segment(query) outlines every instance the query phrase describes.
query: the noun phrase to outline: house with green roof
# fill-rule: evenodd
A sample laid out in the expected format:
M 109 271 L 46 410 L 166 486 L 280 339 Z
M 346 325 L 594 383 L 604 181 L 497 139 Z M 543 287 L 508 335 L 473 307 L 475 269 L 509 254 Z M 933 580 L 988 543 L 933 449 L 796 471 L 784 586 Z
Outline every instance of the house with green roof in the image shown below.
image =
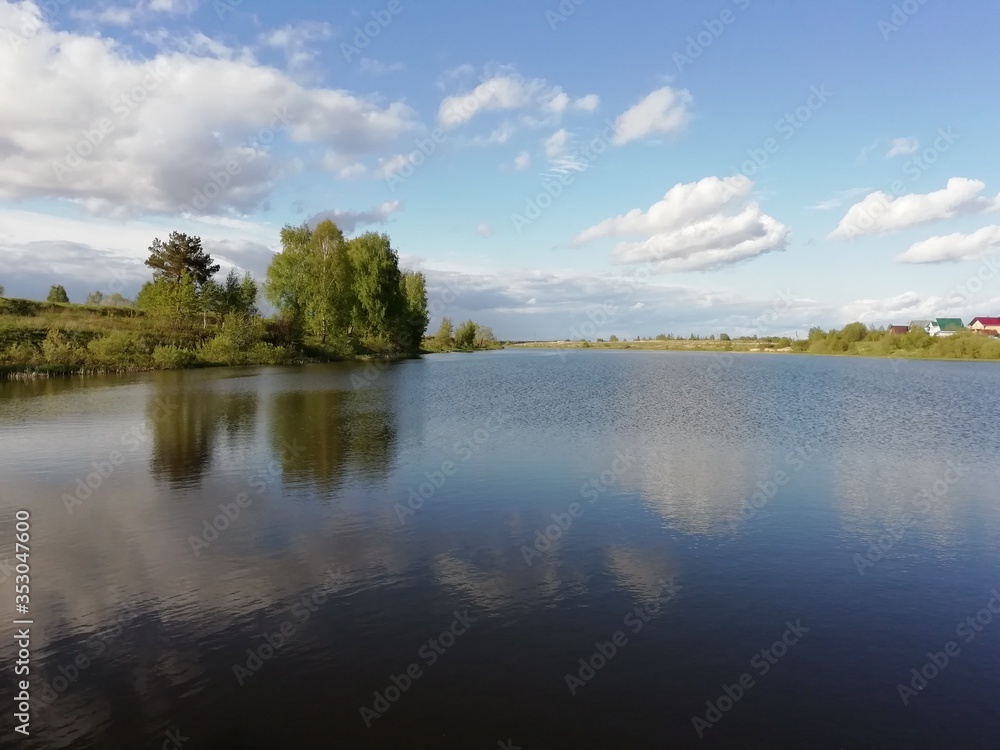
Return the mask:
M 933 336 L 951 336 L 966 329 L 961 319 L 957 318 L 938 318 L 931 322 L 928 328 L 928 333 Z

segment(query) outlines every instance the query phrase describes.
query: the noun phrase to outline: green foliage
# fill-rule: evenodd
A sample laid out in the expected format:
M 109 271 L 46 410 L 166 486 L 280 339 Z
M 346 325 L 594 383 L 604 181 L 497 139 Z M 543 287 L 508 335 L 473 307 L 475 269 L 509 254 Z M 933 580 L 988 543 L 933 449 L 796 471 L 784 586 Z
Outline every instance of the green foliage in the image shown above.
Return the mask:
M 608 338 L 609 342 L 618 342 L 619 340 L 617 336 L 616 335 L 612 335 Z
M 454 340 L 456 348 L 468 350 L 474 348 L 476 335 L 478 327 L 473 321 L 469 320 L 459 326 L 455 333 Z
M 110 369 L 141 369 L 149 367 L 151 363 L 149 348 L 142 336 L 128 331 L 114 331 L 106 335 L 96 338 L 88 343 L 88 364 L 106 367 Z
M 731 340 L 730 336 L 726 333 L 721 333 L 719 336 L 719 340 L 724 341 L 731 341 Z
M 375 341 L 383 341 L 390 338 L 399 330 L 407 314 L 407 301 L 404 295 L 397 253 L 391 246 L 388 235 L 368 232 L 348 242 L 348 247 L 353 277 L 354 306 L 352 323 L 360 336 Z
M 426 287 L 426 279 L 422 273 L 410 271 L 404 271 L 401 276 L 401 284 L 406 313 L 402 334 L 399 341 L 401 349 L 405 351 L 418 351 L 430 320 Z
M 165 243 L 156 238 L 149 248 L 150 255 L 144 264 L 154 270 L 154 279 L 180 283 L 186 274 L 199 288 L 209 281 L 213 275 L 219 271 L 219 264 L 214 264 L 211 257 L 203 250 L 200 237 L 190 237 L 184 233 L 171 232 L 168 241 Z
M 104 296 L 102 292 L 98 291 L 94 291 L 87 296 L 84 304 L 88 305 L 95 306 L 102 304 Z
M 177 323 L 186 321 L 203 307 L 193 277 L 184 272 L 178 281 L 162 278 L 144 284 L 136 298 L 136 307 L 152 317 Z
M 438 330 L 434 337 L 434 341 L 435 345 L 438 349 L 445 350 L 452 347 L 454 331 L 452 322 L 450 318 L 444 317 Z
M 51 303 L 69 303 L 69 299 L 65 289 L 62 285 L 52 285 L 47 296 L 47 301 Z
M 159 369 L 180 369 L 192 367 L 198 362 L 197 357 L 195 353 L 188 349 L 172 345 L 158 345 L 153 349 L 152 356 L 152 361 L 155 367 Z
M 267 272 L 266 296 L 285 315 L 301 319 L 308 332 L 319 337 L 323 345 L 332 331 L 348 331 L 354 306 L 351 279 L 351 270 L 347 247 L 342 233 L 332 221 L 325 220 L 312 231 L 305 225 L 298 227 L 285 226 L 281 234 L 283 250 L 274 258 Z

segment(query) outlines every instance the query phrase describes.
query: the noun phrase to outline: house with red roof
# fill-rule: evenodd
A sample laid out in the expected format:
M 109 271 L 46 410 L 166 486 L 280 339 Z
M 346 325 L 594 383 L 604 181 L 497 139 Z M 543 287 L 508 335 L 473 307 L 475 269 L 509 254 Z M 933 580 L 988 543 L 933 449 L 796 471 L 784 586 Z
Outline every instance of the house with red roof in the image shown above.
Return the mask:
M 975 331 L 980 331 L 985 333 L 1000 334 L 1000 317 L 976 317 L 969 323 L 968 328 Z
M 903 325 L 889 325 L 887 332 L 891 334 L 904 335 L 909 332 L 910 329 L 909 326 Z

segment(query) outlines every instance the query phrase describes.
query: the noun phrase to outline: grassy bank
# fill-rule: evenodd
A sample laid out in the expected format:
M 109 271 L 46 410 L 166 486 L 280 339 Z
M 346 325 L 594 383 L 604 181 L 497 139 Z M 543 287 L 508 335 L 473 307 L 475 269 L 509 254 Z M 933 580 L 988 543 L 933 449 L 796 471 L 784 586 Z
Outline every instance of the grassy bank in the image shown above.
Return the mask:
M 345 337 L 331 337 L 325 346 L 298 334 L 281 321 L 258 317 L 202 315 L 180 322 L 150 315 L 130 307 L 93 306 L 14 299 L 0 299 L 0 379 L 72 374 L 125 373 L 153 370 L 216 366 L 265 365 L 336 361 L 354 357 L 389 356 L 388 352 L 366 347 Z
M 905 335 L 891 334 L 881 331 L 865 331 L 860 337 L 846 328 L 841 331 L 815 332 L 807 339 L 790 339 L 782 337 L 727 339 L 672 339 L 668 340 L 646 339 L 635 341 L 596 341 L 518 342 L 510 346 L 526 347 L 589 349 L 625 349 L 643 351 L 684 351 L 750 353 L 787 353 L 939 360 L 977 360 L 1000 361 L 1000 340 L 972 332 L 964 332 L 948 337 L 932 337 L 921 331 L 913 331 Z

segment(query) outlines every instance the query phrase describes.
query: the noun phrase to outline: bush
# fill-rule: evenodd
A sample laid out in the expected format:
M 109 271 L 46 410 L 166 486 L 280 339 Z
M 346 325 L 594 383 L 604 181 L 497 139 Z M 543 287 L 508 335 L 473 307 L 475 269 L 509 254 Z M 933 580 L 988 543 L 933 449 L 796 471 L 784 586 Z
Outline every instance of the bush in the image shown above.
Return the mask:
M 86 351 L 76 347 L 57 329 L 50 329 L 42 345 L 42 351 L 46 364 L 62 366 L 78 366 L 83 365 L 86 359 Z
M 154 365 L 159 369 L 181 369 L 191 367 L 197 363 L 197 357 L 195 353 L 187 349 L 171 345 L 165 346 L 156 346 L 153 351 L 152 358 Z
M 92 340 L 87 345 L 87 349 L 90 355 L 89 359 L 94 363 L 102 366 L 123 369 L 134 369 L 148 367 L 151 363 L 148 348 L 142 337 L 134 333 L 126 331 L 114 331 L 108 334 Z

